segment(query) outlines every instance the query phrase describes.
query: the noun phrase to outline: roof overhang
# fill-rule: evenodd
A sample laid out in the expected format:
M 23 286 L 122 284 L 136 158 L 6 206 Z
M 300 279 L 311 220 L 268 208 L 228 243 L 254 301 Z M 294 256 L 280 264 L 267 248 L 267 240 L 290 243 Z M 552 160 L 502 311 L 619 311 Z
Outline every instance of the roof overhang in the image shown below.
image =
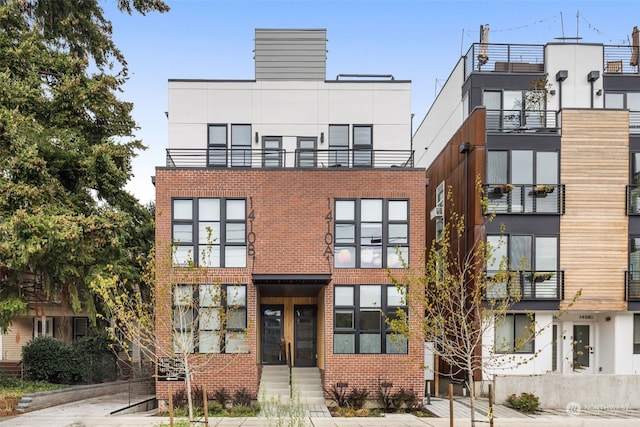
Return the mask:
M 252 278 L 254 284 L 260 291 L 261 296 L 309 297 L 314 297 L 318 295 L 321 289 L 331 281 L 331 274 L 254 274 Z

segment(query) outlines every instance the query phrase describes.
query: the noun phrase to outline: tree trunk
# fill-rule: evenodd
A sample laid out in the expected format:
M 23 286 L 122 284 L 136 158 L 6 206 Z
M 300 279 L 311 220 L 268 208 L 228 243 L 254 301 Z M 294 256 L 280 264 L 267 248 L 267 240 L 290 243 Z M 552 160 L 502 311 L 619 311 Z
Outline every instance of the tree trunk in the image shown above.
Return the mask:
M 189 421 L 193 421 L 194 417 L 193 416 L 193 403 L 191 393 L 191 375 L 188 363 L 188 356 L 186 352 L 184 354 L 185 380 L 185 386 L 187 394 L 188 407 Z
M 470 404 L 470 413 L 471 427 L 475 427 L 476 424 L 475 419 L 475 388 L 472 362 L 468 359 L 467 375 L 468 379 L 467 383 L 469 388 Z

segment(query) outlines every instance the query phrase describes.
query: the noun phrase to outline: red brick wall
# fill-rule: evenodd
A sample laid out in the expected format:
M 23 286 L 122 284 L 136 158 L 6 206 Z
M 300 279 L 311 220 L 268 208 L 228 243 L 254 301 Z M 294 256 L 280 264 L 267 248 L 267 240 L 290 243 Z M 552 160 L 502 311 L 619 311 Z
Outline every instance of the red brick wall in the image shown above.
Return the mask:
M 326 233 L 333 233 L 333 220 L 328 223 L 327 214 L 333 211 L 333 198 L 406 198 L 410 200 L 410 263 L 420 262 L 425 245 L 425 171 L 404 169 L 378 170 L 321 169 L 315 170 L 273 170 L 255 169 L 247 170 L 177 169 L 157 168 L 156 173 L 156 215 L 157 273 L 159 297 L 158 318 L 159 340 L 166 346 L 170 340 L 170 327 L 161 328 L 170 312 L 162 307 L 170 307 L 169 285 L 185 279 L 175 276 L 181 272 L 170 267 L 171 221 L 171 199 L 177 197 L 238 197 L 247 199 L 247 210 L 254 213 L 253 230 L 255 234 L 255 259 L 248 258 L 247 268 L 231 268 L 209 269 L 190 279 L 195 282 L 219 279 L 224 283 L 247 283 L 249 329 L 248 333 L 249 355 L 214 355 L 211 373 L 197 375 L 194 382 L 213 390 L 223 386 L 232 392 L 240 386 L 257 393 L 259 374 L 259 358 L 257 354 L 256 316 L 259 306 L 251 280 L 252 274 L 332 274 L 332 280 L 325 293 L 326 317 L 325 321 L 324 376 L 327 385 L 347 379 L 350 385 L 376 390 L 378 381 L 389 381 L 396 385 L 411 388 L 422 394 L 424 388 L 421 365 L 423 361 L 422 342 L 417 339 L 410 340 L 409 355 L 333 355 L 333 284 L 390 284 L 386 269 L 333 269 L 333 259 L 326 256 Z M 158 382 L 158 398 L 165 398 L 166 383 Z M 412 322 L 417 325 L 419 315 L 412 315 Z

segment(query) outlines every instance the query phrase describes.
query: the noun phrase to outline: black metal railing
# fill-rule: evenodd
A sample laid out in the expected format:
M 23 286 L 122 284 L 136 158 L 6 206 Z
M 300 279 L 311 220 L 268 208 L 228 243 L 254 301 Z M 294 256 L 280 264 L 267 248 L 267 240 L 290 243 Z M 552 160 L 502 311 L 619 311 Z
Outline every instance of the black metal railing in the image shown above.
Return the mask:
M 544 73 L 544 45 L 517 44 L 473 43 L 465 56 L 465 80 L 474 72 L 495 72 L 518 73 Z
M 638 73 L 638 67 L 637 63 L 638 57 L 638 48 L 630 45 L 604 45 L 604 60 L 603 67 L 604 73 L 611 74 L 634 74 Z M 632 65 L 634 55 L 635 51 L 635 65 Z
M 166 150 L 166 167 L 229 168 L 284 168 L 288 167 L 307 168 L 412 168 L 414 164 L 414 152 L 410 150 L 380 150 L 368 149 L 320 150 L 298 149 L 294 151 L 287 151 L 280 149 L 219 148 L 172 148 Z
M 629 130 L 630 134 L 640 134 L 640 111 L 630 111 L 629 114 Z
M 529 73 L 544 73 L 544 45 L 517 44 L 473 43 L 465 55 L 465 81 L 473 72 Z M 631 45 L 604 45 L 603 68 L 605 74 L 639 74 L 638 59 L 639 48 Z
M 486 109 L 486 128 L 488 132 L 549 132 L 552 130 L 557 132 L 557 111 L 553 110 L 504 110 Z
M 626 186 L 627 213 L 629 215 L 640 215 L 640 184 L 630 184 Z
M 640 302 L 640 271 L 626 271 L 625 278 L 625 296 L 627 301 Z
M 526 185 L 502 184 L 488 184 L 483 186 L 484 190 L 484 194 L 487 199 L 487 209 L 488 213 L 504 214 L 557 214 L 561 215 L 565 213 L 565 188 L 564 184 L 540 184 L 534 185 L 530 184 Z
M 485 298 L 496 300 L 505 299 L 508 295 L 521 301 L 558 301 L 564 299 L 564 272 L 560 270 L 555 271 L 549 270 L 540 270 L 532 271 L 514 271 L 507 275 L 510 279 L 501 283 L 492 283 L 486 288 Z M 490 279 L 499 272 L 495 271 L 487 271 L 487 277 Z

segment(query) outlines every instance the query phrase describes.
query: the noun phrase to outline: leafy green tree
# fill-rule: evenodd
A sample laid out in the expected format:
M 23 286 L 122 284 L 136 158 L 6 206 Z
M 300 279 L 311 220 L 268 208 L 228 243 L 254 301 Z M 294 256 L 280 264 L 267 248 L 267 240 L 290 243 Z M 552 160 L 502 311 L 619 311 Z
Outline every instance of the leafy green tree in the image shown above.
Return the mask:
M 113 59 L 126 67 L 126 60 L 111 38 L 112 30 L 111 22 L 105 18 L 99 0 L 0 0 L 0 4 L 16 4 L 32 28 L 38 28 L 45 41 L 57 49 L 70 52 L 79 57 L 92 58 L 99 68 L 113 64 Z M 169 10 L 168 5 L 160 0 L 116 0 L 119 10 L 130 14 L 135 11 L 144 15 L 152 11 L 165 12 Z
M 136 125 L 131 116 L 132 104 L 119 100 L 117 95 L 125 81 L 126 63 L 111 41 L 110 24 L 104 17 L 97 1 L 48 0 L 36 1 L 0 0 L 0 265 L 3 269 L 0 279 L 0 330 L 6 331 L 12 318 L 25 309 L 28 299 L 56 296 L 68 301 L 75 311 L 85 310 L 90 316 L 95 315 L 96 306 L 88 285 L 95 277 L 108 275 L 121 278 L 123 283 L 133 283 L 141 273 L 135 259 L 148 253 L 153 237 L 152 207 L 143 206 L 123 188 L 132 175 L 131 162 L 137 151 L 146 148 L 133 135 Z M 164 3 L 152 0 L 119 0 L 119 6 L 129 13 L 132 7 L 142 12 L 167 9 Z M 115 76 L 107 72 L 115 59 L 124 69 Z

